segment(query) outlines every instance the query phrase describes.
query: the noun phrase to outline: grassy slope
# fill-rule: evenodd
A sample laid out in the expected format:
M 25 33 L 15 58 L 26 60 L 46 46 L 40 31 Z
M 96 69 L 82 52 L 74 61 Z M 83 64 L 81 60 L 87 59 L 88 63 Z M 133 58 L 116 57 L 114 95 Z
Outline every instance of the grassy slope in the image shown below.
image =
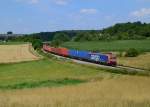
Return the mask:
M 124 51 L 130 48 L 135 48 L 141 51 L 150 51 L 150 40 L 122 40 L 118 41 L 113 41 L 109 42 L 103 41 L 95 42 L 97 41 L 93 42 L 68 42 L 62 45 L 68 48 L 78 49 L 83 50 L 92 50 L 107 51 Z
M 137 57 L 132 57 L 134 58 L 130 57 L 122 57 L 118 58 L 118 63 L 122 65 L 134 67 L 139 68 L 150 70 L 150 53 L 146 53 L 142 54 Z
M 81 79 L 86 80 L 94 78 L 101 78 L 110 77 L 114 74 L 104 72 L 104 71 L 87 67 L 80 65 L 73 64 L 68 62 L 64 63 L 64 61 L 56 62 L 58 61 L 50 60 L 42 60 L 38 61 L 27 62 L 23 63 L 13 64 L 0 65 L 0 87 L 5 87 L 12 86 L 18 84 L 34 83 L 35 81 L 38 85 L 39 82 L 50 80 L 62 80 L 66 78 L 73 79 Z

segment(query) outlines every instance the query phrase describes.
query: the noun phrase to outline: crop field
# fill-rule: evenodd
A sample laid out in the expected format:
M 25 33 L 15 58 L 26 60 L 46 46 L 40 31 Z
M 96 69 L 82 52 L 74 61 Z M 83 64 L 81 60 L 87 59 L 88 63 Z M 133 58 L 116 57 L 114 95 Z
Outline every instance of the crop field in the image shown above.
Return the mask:
M 133 76 L 120 74 L 111 72 L 100 68 L 89 66 L 77 64 L 73 63 L 68 60 L 62 59 L 57 60 L 53 58 L 51 59 L 43 58 L 45 59 L 36 60 L 28 62 L 20 62 L 16 63 L 0 64 L 0 107 L 142 107 L 140 106 L 149 107 L 150 105 L 150 87 L 149 85 L 150 81 L 150 77 L 146 76 Z M 17 53 L 20 52 L 16 49 L 23 49 L 22 51 L 28 50 L 25 54 L 29 53 L 35 57 L 28 49 L 29 48 L 23 48 L 24 46 L 29 47 L 26 45 L 5 45 L 10 48 L 9 52 L 11 50 Z M 20 57 L 18 54 L 16 58 Z M 9 57 L 12 54 L 8 54 Z M 17 46 L 17 48 L 12 47 Z M 0 47 L 4 46 L 3 44 Z
M 88 83 L 78 85 L 74 86 L 69 86 L 50 88 L 46 88 L 26 89 L 22 90 L 6 91 L 0 91 L 0 106 L 3 107 L 149 107 L 150 105 L 150 87 L 149 82 L 150 84 L 150 78 L 148 77 L 128 76 L 121 76 L 123 77 L 113 78 L 109 78 L 96 81 L 92 81 Z
M 37 56 L 32 54 L 30 51 L 29 44 L 25 44 L 19 45 L 15 44 L 17 45 L 0 45 L 0 63 L 6 63 L 17 62 L 28 61 L 33 60 L 37 60 L 40 58 L 38 57 Z
M 63 44 L 62 46 L 72 49 L 87 50 L 101 51 L 125 51 L 130 48 L 134 48 L 140 51 L 142 51 L 146 52 L 150 51 L 150 40 L 120 40 L 116 41 L 109 41 L 111 42 L 106 41 L 102 41 L 88 42 L 68 42 Z
M 0 67 L 0 107 L 41 107 L 97 107 L 101 106 L 110 107 L 142 107 L 140 106 L 149 107 L 150 105 L 150 85 L 149 87 L 150 78 L 142 76 L 131 76 L 119 74 L 112 73 L 93 67 L 89 67 L 72 63 L 67 61 L 61 60 L 59 61 L 51 59 L 45 59 L 41 60 L 35 61 L 10 64 L 1 64 Z
M 134 67 L 139 68 L 150 70 L 150 53 L 144 53 L 146 54 L 142 54 L 137 57 L 130 58 L 128 57 L 122 57 L 118 58 L 118 63 L 122 65 Z

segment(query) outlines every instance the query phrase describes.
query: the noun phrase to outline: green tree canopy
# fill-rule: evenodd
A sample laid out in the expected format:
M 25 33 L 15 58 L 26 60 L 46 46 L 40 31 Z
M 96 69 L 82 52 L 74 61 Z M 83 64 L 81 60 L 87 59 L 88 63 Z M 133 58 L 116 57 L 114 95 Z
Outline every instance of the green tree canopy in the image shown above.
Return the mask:
M 69 41 L 70 41 L 70 39 L 68 35 L 64 33 L 57 33 L 54 37 L 53 41 L 52 39 L 51 45 L 57 47 L 63 43 Z
M 55 35 L 53 40 L 55 41 L 59 41 L 66 42 L 70 40 L 69 36 L 67 34 L 63 33 L 59 33 L 55 34 Z
M 35 50 L 41 49 L 42 45 L 43 45 L 41 40 L 40 39 L 36 39 L 32 41 L 32 45 Z

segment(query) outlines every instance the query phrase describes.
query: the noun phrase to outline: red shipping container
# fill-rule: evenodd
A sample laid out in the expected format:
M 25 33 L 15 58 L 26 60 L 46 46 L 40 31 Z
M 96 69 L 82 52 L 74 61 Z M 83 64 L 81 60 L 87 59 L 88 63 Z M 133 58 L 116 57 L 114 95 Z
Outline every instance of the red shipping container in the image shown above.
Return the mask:
M 54 53 L 55 53 L 55 48 L 53 47 L 51 47 L 51 52 Z
M 57 48 L 51 47 L 53 48 L 51 48 L 53 53 L 58 54 L 59 54 L 59 49 Z
M 52 52 L 52 51 L 51 47 L 48 47 L 48 51 L 51 52 Z
M 68 49 L 64 48 L 59 48 L 60 50 L 60 54 L 63 56 L 68 56 L 69 54 L 69 53 Z
M 43 49 L 46 51 L 54 53 L 60 55 L 64 56 L 68 56 L 69 54 L 69 50 L 66 48 L 59 48 L 51 47 L 47 45 L 43 45 Z

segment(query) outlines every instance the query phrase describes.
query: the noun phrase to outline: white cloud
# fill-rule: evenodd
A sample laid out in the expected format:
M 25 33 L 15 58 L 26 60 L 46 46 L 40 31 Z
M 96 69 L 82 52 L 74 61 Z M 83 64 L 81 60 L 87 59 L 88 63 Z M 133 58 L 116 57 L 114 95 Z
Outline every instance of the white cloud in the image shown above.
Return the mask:
M 88 8 L 90 9 L 82 9 L 81 8 L 80 13 L 89 14 L 95 14 L 99 11 L 98 10 L 93 8 Z
M 131 15 L 135 17 L 142 17 L 149 16 L 150 14 L 150 8 L 142 8 L 142 9 L 132 12 Z
M 36 4 L 40 1 L 38 0 L 15 0 L 18 2 L 26 2 L 30 4 Z
M 67 5 L 69 1 L 67 0 L 54 0 L 54 2 L 58 5 Z
M 149 2 L 150 0 L 138 0 L 136 1 L 145 2 Z
M 67 5 L 69 2 L 69 0 L 47 0 L 58 5 Z M 40 3 L 38 2 L 43 0 L 15 0 L 18 2 L 25 2 L 31 4 L 35 4 Z
M 32 4 L 35 4 L 39 2 L 39 0 L 30 0 L 31 5 Z

